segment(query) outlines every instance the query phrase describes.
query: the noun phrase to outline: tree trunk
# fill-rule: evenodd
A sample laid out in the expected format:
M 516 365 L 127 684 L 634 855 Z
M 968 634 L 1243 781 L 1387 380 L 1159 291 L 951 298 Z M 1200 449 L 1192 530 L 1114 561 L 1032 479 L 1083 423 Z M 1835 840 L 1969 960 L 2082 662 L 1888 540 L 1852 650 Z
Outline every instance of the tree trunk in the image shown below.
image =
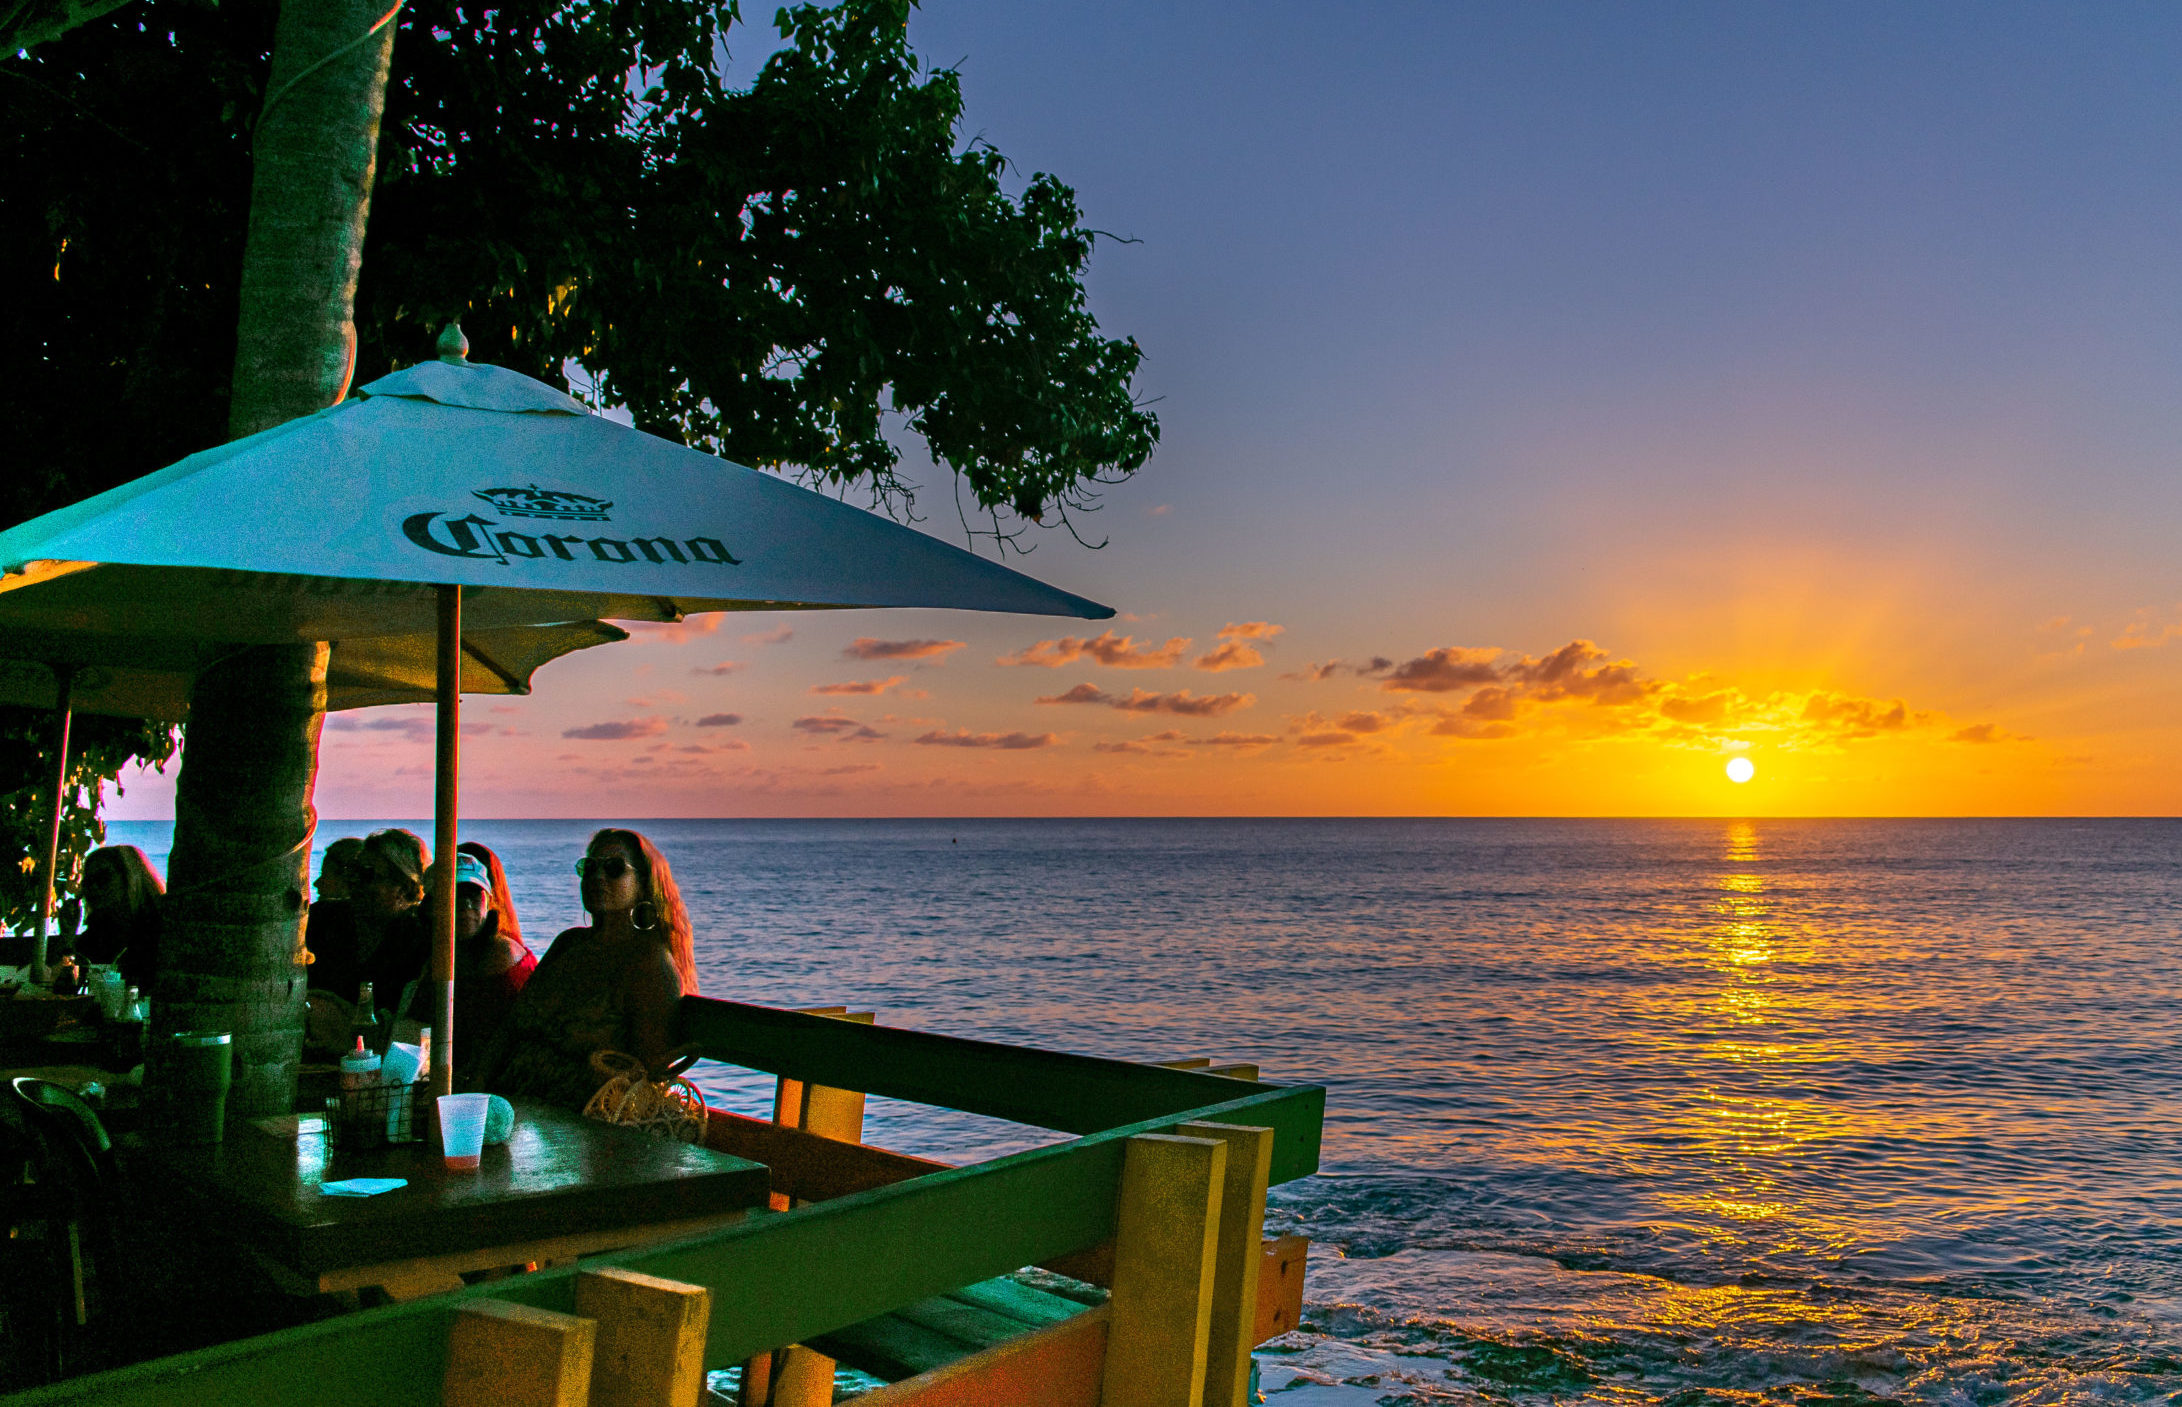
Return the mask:
M 233 1032 L 234 1081 L 227 1108 L 238 1119 L 293 1110 L 301 1051 L 307 969 L 301 962 L 310 848 L 315 819 L 312 798 L 329 650 L 324 643 L 248 649 L 198 678 L 176 792 L 176 820 L 153 1016 L 152 1049 L 174 1031 L 214 1029 Z
M 181 1028 L 233 1031 L 237 1067 L 228 1109 L 234 1119 L 289 1112 L 295 1104 L 306 971 L 302 961 L 317 745 L 322 721 L 328 647 L 321 643 L 247 649 L 207 671 L 196 681 L 180 771 L 165 934 L 154 1009 L 155 1036 Z M 394 29 L 386 0 L 284 0 L 254 146 L 253 189 L 243 269 L 229 433 L 242 437 L 336 404 L 346 393 L 355 342 L 353 309 Z

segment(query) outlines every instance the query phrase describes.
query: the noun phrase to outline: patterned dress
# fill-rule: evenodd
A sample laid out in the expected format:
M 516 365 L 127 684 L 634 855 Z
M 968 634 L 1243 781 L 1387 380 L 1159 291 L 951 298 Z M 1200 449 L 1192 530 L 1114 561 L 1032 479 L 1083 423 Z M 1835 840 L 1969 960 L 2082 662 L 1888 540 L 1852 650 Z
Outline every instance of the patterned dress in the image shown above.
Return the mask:
M 632 1051 L 632 1031 L 625 1003 L 626 957 L 596 950 L 588 927 L 562 933 L 523 986 L 494 1049 L 497 1057 L 482 1074 L 480 1088 L 506 1096 L 529 1096 L 579 1111 L 606 1079 L 593 1069 L 589 1058 L 599 1050 Z

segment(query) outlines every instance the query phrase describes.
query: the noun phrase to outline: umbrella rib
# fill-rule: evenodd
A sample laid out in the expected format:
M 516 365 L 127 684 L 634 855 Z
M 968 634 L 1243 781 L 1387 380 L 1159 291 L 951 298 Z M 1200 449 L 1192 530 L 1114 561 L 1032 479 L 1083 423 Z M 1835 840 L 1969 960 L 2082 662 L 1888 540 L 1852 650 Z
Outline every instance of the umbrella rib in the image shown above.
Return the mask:
M 478 662 L 500 679 L 514 695 L 527 695 L 530 691 L 528 685 L 491 657 L 466 635 L 461 642 L 462 652 Z

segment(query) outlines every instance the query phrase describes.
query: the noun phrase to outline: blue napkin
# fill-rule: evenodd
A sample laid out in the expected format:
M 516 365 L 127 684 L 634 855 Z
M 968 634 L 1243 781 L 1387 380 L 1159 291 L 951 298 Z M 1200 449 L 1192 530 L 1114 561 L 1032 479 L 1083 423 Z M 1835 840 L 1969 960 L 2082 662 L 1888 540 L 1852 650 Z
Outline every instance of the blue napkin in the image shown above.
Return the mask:
M 320 1184 L 320 1190 L 324 1195 L 366 1197 L 397 1189 L 408 1184 L 404 1178 L 374 1178 L 364 1177 Z

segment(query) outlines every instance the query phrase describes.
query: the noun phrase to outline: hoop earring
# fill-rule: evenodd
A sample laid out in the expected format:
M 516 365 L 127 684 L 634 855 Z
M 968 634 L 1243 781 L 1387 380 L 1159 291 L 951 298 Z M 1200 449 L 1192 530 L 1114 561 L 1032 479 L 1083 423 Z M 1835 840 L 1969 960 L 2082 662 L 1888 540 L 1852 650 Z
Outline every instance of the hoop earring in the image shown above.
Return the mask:
M 658 926 L 657 908 L 650 900 L 639 902 L 632 914 L 632 924 L 637 931 L 644 932 L 654 931 Z M 649 911 L 649 921 L 638 921 Z

